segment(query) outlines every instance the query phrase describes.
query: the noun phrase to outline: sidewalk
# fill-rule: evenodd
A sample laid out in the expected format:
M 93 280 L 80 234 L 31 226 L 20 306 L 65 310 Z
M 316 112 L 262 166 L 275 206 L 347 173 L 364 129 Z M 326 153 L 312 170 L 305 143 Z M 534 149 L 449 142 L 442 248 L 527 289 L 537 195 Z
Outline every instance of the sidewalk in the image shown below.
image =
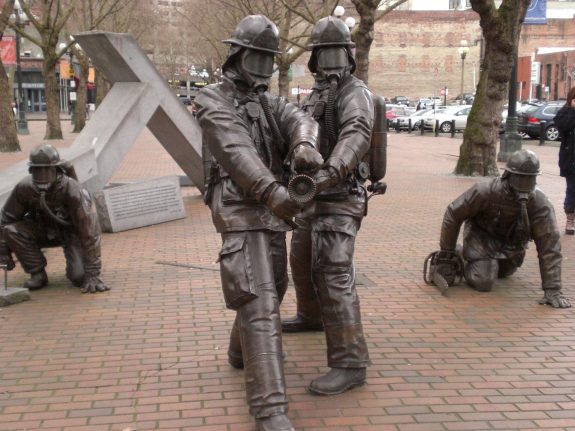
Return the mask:
M 575 309 L 557 310 L 536 304 L 542 293 L 535 246 L 531 246 L 522 269 L 488 293 L 478 293 L 463 285 L 451 289 L 447 298 L 421 280 L 424 257 L 437 248 L 441 221 L 446 205 L 478 179 L 452 176 L 462 139 L 401 134 L 389 134 L 388 193 L 382 197 L 373 197 L 356 243 L 356 261 L 364 325 L 372 362 L 367 385 L 335 397 L 315 397 L 304 390 L 312 379 L 327 371 L 323 333 L 284 334 L 285 370 L 290 402 L 290 417 L 298 431 L 575 430 Z M 199 194 L 193 187 L 182 189 L 188 218 L 140 229 L 102 236 L 103 276 L 112 291 L 84 296 L 65 279 L 63 252 L 53 249 L 47 251 L 50 286 L 32 294 L 32 301 L 0 310 L 2 337 L 0 345 L 0 430 L 95 431 L 193 430 L 198 431 L 253 431 L 253 421 L 244 402 L 243 373 L 230 367 L 226 362 L 227 340 L 234 313 L 224 308 L 216 259 L 221 243 Z M 126 157 L 112 180 L 121 181 L 183 173 L 146 129 Z M 561 208 L 566 184 L 558 175 L 556 146 L 538 146 L 536 141 L 527 141 L 524 146 L 537 152 L 542 161 L 543 174 L 537 180 L 555 206 L 561 232 L 566 220 Z M 564 293 L 575 303 L 575 238 L 562 235 Z M 29 150 L 42 140 L 43 123 L 31 122 L 31 135 L 22 139 L 23 154 L 1 155 L 0 168 L 26 158 Z M 291 286 L 281 309 L 283 317 L 293 315 L 296 306 Z M 12 284 L 20 285 L 27 279 L 19 267 L 8 275 Z M 66 138 L 55 146 L 66 147 L 72 143 L 71 125 L 63 122 Z

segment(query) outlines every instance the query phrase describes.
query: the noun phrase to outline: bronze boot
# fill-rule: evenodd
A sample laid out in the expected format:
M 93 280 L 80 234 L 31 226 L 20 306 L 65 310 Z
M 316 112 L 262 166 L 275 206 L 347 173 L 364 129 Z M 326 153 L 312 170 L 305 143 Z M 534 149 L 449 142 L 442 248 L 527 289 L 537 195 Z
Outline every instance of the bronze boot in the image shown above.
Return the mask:
M 290 318 L 283 319 L 281 323 L 282 327 L 282 331 L 288 333 L 292 333 L 312 331 L 323 331 L 323 323 L 319 320 L 313 320 L 303 317 L 300 313 L 296 313 L 296 315 Z
M 272 416 L 261 418 L 256 418 L 256 431 L 295 431 L 288 417 L 284 414 L 278 414 Z
M 575 233 L 575 212 L 566 212 L 566 221 L 565 234 L 570 235 L 574 235 Z
M 312 381 L 307 389 L 310 393 L 318 395 L 334 395 L 342 393 L 355 387 L 363 385 L 366 380 L 366 368 L 332 368 L 327 374 Z
M 40 289 L 48 284 L 48 278 L 46 273 L 44 269 L 38 272 L 32 273 L 30 279 L 24 283 L 24 288 L 31 290 L 36 290 Z

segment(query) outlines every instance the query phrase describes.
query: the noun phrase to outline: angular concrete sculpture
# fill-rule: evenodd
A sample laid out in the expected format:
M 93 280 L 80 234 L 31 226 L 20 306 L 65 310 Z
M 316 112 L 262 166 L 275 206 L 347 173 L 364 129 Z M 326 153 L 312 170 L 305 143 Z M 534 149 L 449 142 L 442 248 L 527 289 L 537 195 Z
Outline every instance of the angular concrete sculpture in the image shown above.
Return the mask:
M 201 132 L 193 116 L 179 100 L 131 35 L 102 32 L 87 32 L 75 35 L 75 39 L 91 59 L 94 65 L 105 73 L 106 77 L 113 83 L 113 87 L 71 147 L 62 153 L 63 157 L 74 165 L 79 181 L 91 192 L 101 190 L 107 183 L 143 128 L 147 126 L 195 185 L 203 192 L 203 176 L 201 154 Z M 28 174 L 26 162 L 21 162 L 0 173 L 0 208 L 15 185 Z

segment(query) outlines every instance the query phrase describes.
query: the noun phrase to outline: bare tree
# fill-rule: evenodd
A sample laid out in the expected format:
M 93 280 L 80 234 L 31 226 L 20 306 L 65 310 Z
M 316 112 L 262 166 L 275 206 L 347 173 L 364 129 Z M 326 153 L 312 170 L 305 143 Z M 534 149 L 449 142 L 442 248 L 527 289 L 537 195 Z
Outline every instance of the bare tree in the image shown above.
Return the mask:
M 460 175 L 483 176 L 497 176 L 496 153 L 499 126 L 501 121 L 501 112 L 507 96 L 507 87 L 510 81 L 512 68 L 517 56 L 521 27 L 531 0 L 503 0 L 497 9 L 494 0 L 471 0 L 472 9 L 480 15 L 480 24 L 485 44 L 485 54 L 482 64 L 482 71 L 476 91 L 475 99 L 468 120 L 455 173 Z
M 158 19 L 158 15 L 148 2 L 144 2 L 140 0 L 122 0 L 123 7 L 119 8 L 116 12 L 105 17 L 103 21 L 97 26 L 98 30 L 120 33 L 130 33 L 143 49 L 147 51 L 151 50 L 154 44 L 154 30 L 157 25 Z M 99 105 L 112 85 L 106 78 L 103 72 L 95 67 L 96 105 Z
M 45 89 L 47 116 L 45 139 L 62 139 L 62 133 L 59 116 L 59 90 L 55 72 L 55 68 L 62 53 L 57 49 L 59 38 L 64 26 L 70 17 L 76 4 L 76 0 L 41 0 L 34 2 L 30 0 L 21 0 L 20 4 L 37 35 L 14 25 L 10 26 L 23 37 L 29 40 L 40 48 L 43 54 L 43 62 L 42 73 Z M 34 4 L 34 10 L 31 9 Z
M 408 0 L 351 0 L 360 18 L 359 25 L 353 30 L 352 38 L 356 44 L 355 57 L 357 68 L 356 66 L 355 76 L 362 80 L 367 84 L 369 76 L 369 56 L 371 45 L 374 39 L 374 28 L 375 22 L 381 19 L 390 12 Z
M 66 26 L 66 34 L 93 30 L 98 28 L 105 20 L 127 8 L 131 8 L 136 7 L 136 0 L 77 0 L 77 5 L 73 12 L 72 17 L 68 22 Z M 80 73 L 78 77 L 78 85 L 76 89 L 77 96 L 75 105 L 74 126 L 73 132 L 79 132 L 84 128 L 86 120 L 87 104 L 87 94 L 88 78 L 90 67 L 90 63 L 89 59 L 82 49 L 69 37 L 67 47 L 71 50 L 80 67 Z
M 0 129 L 3 131 L 0 134 L 0 152 L 12 152 L 21 151 L 17 134 L 14 118 L 14 113 L 12 109 L 12 96 L 13 92 L 10 87 L 7 73 L 0 57 Z M 14 0 L 6 0 L 0 13 L 0 39 L 2 38 L 4 31 L 8 25 L 10 15 L 14 8 Z

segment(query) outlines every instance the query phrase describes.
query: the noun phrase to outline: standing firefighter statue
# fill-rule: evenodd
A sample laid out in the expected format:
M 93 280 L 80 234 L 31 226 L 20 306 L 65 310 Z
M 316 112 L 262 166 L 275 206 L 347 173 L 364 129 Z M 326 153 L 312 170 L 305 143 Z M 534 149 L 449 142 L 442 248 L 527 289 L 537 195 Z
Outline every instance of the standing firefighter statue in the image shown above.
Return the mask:
M 384 185 L 378 182 L 385 174 L 385 159 L 380 161 L 384 168 L 373 166 L 370 173 L 370 151 L 374 148 L 384 149 L 385 130 L 377 135 L 377 146 L 372 145 L 372 134 L 374 127 L 374 97 L 363 82 L 352 75 L 355 69 L 350 31 L 342 20 L 332 17 L 327 17 L 318 21 L 313 30 L 308 49 L 313 50 L 307 67 L 316 77 L 311 93 L 303 104 L 303 110 L 317 121 L 320 127 L 319 149 L 325 162 L 319 171 L 312 174 L 315 190 L 313 205 L 306 209 L 297 220 L 298 226 L 292 236 L 290 260 L 297 301 L 297 315 L 282 322 L 283 332 L 298 332 L 324 329 L 326 338 L 328 365 L 331 369 L 327 374 L 312 381 L 308 388 L 311 393 L 321 395 L 338 394 L 365 383 L 366 369 L 370 362 L 362 325 L 359 300 L 355 285 L 355 270 L 353 260 L 355 241 L 363 218 L 367 211 L 367 191 L 365 185 L 367 179 L 372 180 L 371 189 L 376 194 L 384 192 Z M 377 103 L 378 111 L 385 112 L 384 104 Z
M 440 251 L 432 253 L 426 263 L 424 278 L 445 289 L 462 276 L 472 288 L 484 292 L 492 289 L 497 278 L 503 278 L 512 274 L 522 265 L 529 241 L 533 240 L 537 249 L 544 296 L 542 302 L 556 308 L 570 308 L 570 302 L 561 294 L 561 257 L 560 235 L 557 227 L 554 210 L 546 195 L 536 185 L 536 177 L 540 172 L 540 163 L 534 152 L 527 150 L 519 150 L 512 154 L 507 163 L 502 177 L 475 184 L 447 207 L 441 228 Z M 462 249 L 456 252 L 456 244 L 460 228 L 465 223 Z
M 196 96 L 197 118 L 202 129 L 204 167 L 206 187 L 204 197 L 211 209 L 213 222 L 223 241 L 219 259 L 223 293 L 227 307 L 238 312 L 231 332 L 228 360 L 233 367 L 245 369 L 246 394 L 251 414 L 255 417 L 257 429 L 261 431 L 280 431 L 293 429 L 286 415 L 288 406 L 284 374 L 279 306 L 287 288 L 287 269 L 286 232 L 292 229 L 292 219 L 301 209 L 299 204 L 289 196 L 287 188 L 288 163 L 294 171 L 316 169 L 324 162 L 315 149 L 318 125 L 294 105 L 266 93 L 273 70 L 274 55 L 278 54 L 279 36 L 277 27 L 267 17 L 255 15 L 244 18 L 238 25 L 231 38 L 223 42 L 230 44 L 228 56 L 223 66 L 223 82 L 206 87 Z
M 32 150 L 29 160 L 29 176 L 15 186 L 2 209 L 0 221 L 0 263 L 7 263 L 9 269 L 14 269 L 13 252 L 26 273 L 30 274 L 32 278 L 25 282 L 24 287 L 34 291 L 48 285 L 48 279 L 45 269 L 47 263 L 41 249 L 49 247 L 63 247 L 66 263 L 66 277 L 76 286 L 82 288 L 82 292 L 94 293 L 109 290 L 100 277 L 101 268 L 100 245 L 100 226 L 89 194 L 75 178 L 73 167 L 68 163 L 60 159 L 58 152 L 52 145 L 42 144 Z

